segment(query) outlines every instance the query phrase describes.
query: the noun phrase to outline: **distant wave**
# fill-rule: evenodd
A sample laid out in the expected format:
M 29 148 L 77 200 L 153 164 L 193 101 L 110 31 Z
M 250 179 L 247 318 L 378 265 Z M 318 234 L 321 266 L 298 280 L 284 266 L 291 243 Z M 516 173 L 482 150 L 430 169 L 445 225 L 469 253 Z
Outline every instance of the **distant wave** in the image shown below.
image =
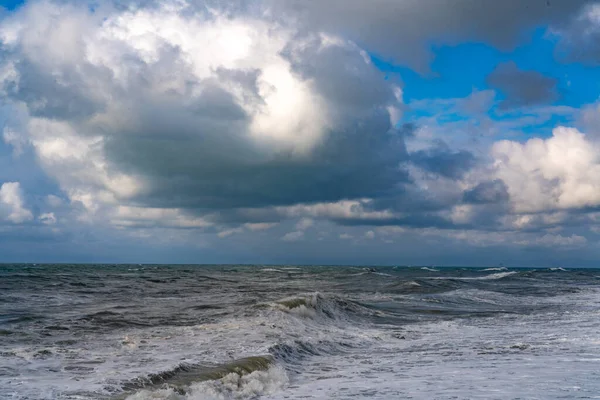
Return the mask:
M 264 268 L 259 271 L 264 272 L 276 272 L 283 273 L 287 273 L 289 272 L 281 269 L 271 268 Z
M 510 271 L 508 272 L 502 272 L 489 275 L 481 277 L 477 277 L 471 278 L 469 279 L 476 280 L 495 280 L 500 279 L 517 274 L 517 272 L 515 271 Z
M 353 274 L 351 276 L 373 275 L 386 276 L 388 277 L 393 276 L 393 275 L 381 272 L 378 272 L 372 269 L 364 269 L 364 272 Z
M 566 272 L 567 270 L 561 267 L 556 267 L 554 268 L 549 268 L 550 271 L 561 271 Z
M 287 273 L 291 273 L 296 271 L 300 271 L 303 269 L 296 267 L 285 267 L 275 268 L 267 267 L 265 268 L 261 268 L 260 271 L 265 272 L 274 272 Z
M 505 278 L 514 275 L 518 273 L 517 271 L 509 271 L 505 272 L 501 272 L 488 275 L 479 277 L 443 277 L 427 278 L 429 279 L 452 280 L 461 280 L 465 281 L 478 280 L 496 280 Z
M 439 272 L 439 270 L 432 268 L 426 267 L 422 267 L 421 270 L 424 270 L 434 272 Z
M 484 271 L 507 271 L 507 268 L 505 267 L 491 267 L 493 268 L 488 268 L 481 270 Z
M 374 272 L 373 274 L 379 275 L 382 276 L 391 276 L 393 275 L 381 272 Z

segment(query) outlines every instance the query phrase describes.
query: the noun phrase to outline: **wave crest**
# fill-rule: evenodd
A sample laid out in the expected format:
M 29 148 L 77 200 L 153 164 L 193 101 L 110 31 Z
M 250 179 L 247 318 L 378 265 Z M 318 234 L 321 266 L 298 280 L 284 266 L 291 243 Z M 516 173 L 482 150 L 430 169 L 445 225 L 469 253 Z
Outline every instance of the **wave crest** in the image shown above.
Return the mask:
M 353 301 L 338 296 L 332 295 L 327 296 L 317 292 L 313 293 L 284 298 L 273 303 L 275 308 L 286 313 L 307 318 L 315 318 L 320 316 L 328 319 L 339 320 L 347 320 L 356 317 L 374 315 L 374 312 L 365 306 Z

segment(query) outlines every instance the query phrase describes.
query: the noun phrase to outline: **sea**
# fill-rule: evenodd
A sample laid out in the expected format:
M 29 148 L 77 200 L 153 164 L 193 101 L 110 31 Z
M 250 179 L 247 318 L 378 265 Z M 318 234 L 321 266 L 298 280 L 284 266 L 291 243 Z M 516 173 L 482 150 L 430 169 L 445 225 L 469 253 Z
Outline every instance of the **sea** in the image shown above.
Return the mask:
M 600 399 L 600 270 L 549 268 L 527 269 L 488 268 L 214 265 L 4 265 L 0 265 L 0 399 L 172 399 Z

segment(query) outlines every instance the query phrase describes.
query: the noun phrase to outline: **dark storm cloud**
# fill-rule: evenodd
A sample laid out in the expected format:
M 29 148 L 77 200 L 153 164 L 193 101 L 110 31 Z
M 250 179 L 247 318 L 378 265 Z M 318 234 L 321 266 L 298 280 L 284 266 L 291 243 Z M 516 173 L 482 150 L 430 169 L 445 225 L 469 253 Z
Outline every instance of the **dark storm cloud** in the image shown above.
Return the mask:
M 486 79 L 489 85 L 499 90 L 506 97 L 500 104 L 500 108 L 504 109 L 552 103 L 559 98 L 557 87 L 557 80 L 546 76 L 536 71 L 524 70 L 519 69 L 514 62 L 510 62 L 499 65 Z
M 439 141 L 431 148 L 411 153 L 410 160 L 417 166 L 429 172 L 451 179 L 459 179 L 463 177 L 465 173 L 474 167 L 476 163 L 476 159 L 474 155 L 468 151 L 464 150 L 456 151 L 451 150 L 445 143 Z
M 28 104 L 29 113 L 33 116 L 60 119 L 76 119 L 90 116 L 104 109 L 104 103 L 88 95 L 92 90 L 85 80 L 80 79 L 80 75 L 67 70 L 59 77 L 52 75 L 51 70 L 40 67 L 26 60 L 21 60 L 14 65 L 19 74 L 19 82 L 9 81 L 4 83 L 3 88 L 12 99 Z
M 465 203 L 474 204 L 490 204 L 507 202 L 509 198 L 508 190 L 506 184 L 501 180 L 492 180 L 494 181 L 483 182 L 479 184 L 472 189 L 465 192 L 463 198 Z
M 391 85 L 385 83 L 383 74 L 365 61 L 358 51 L 344 47 L 323 45 L 319 39 L 313 39 L 306 45 L 300 37 L 296 48 L 291 44 L 284 53 L 299 76 L 312 83 L 315 90 L 328 100 L 336 120 L 335 128 L 327 133 L 308 154 L 300 155 L 284 150 L 266 156 L 245 134 L 249 123 L 244 112 L 230 93 L 211 80 L 196 83 L 202 93 L 191 103 L 182 103 L 176 96 L 173 103 L 168 97 L 159 99 L 139 93 L 136 108 L 129 111 L 139 121 L 133 130 L 110 135 L 105 148 L 108 157 L 119 170 L 143 176 L 150 189 L 131 201 L 139 206 L 190 208 L 200 210 L 245 207 L 262 207 L 303 203 L 326 202 L 367 197 L 379 197 L 395 193 L 399 184 L 409 181 L 402 164 L 408 159 L 403 137 L 413 129 L 407 126 L 394 130 L 386 106 L 396 99 Z M 261 71 L 217 69 L 217 75 L 221 80 L 240 84 L 249 101 L 262 103 L 256 83 Z M 155 81 L 160 72 L 145 66 L 142 80 L 149 82 Z
M 526 32 L 534 27 L 550 24 L 560 26 L 566 23 L 583 5 L 593 2 L 589 0 L 452 0 L 430 2 L 419 0 L 377 0 L 368 2 L 360 0 L 272 0 L 273 15 L 284 15 L 305 25 L 307 29 L 316 29 L 332 32 L 354 41 L 367 50 L 426 72 L 433 56 L 426 44 L 431 43 L 454 44 L 467 40 L 484 41 L 504 49 L 509 49 L 516 45 Z
M 596 16 L 600 6 L 599 2 L 593 3 L 591 2 L 588 6 L 584 7 L 579 14 L 571 18 L 567 24 L 558 28 L 555 32 L 559 38 L 559 42 L 555 49 L 555 53 L 559 61 L 568 62 L 581 62 L 588 65 L 595 66 L 600 65 L 600 25 Z
M 124 169 L 142 174 L 151 182 L 151 190 L 136 201 L 146 205 L 162 207 L 213 208 L 257 207 L 275 205 L 288 205 L 307 202 L 327 202 L 364 197 L 378 197 L 392 192 L 397 184 L 408 181 L 408 177 L 401 164 L 407 157 L 402 135 L 390 130 L 389 117 L 385 112 L 378 112 L 361 121 L 365 128 L 348 126 L 343 132 L 333 133 L 309 155 L 299 157 L 284 153 L 269 158 L 253 157 L 246 148 L 234 149 L 228 141 L 186 139 L 174 141 L 125 135 L 114 138 L 107 147 L 108 153 L 113 161 Z
M 6 94 L 9 100 L 26 104 L 31 114 L 49 119 L 68 120 L 79 135 L 100 135 L 109 172 L 132 174 L 144 181 L 145 190 L 128 200 L 128 204 L 144 207 L 172 207 L 198 210 L 272 206 L 335 201 L 346 199 L 389 196 L 396 193 L 398 185 L 409 181 L 403 164 L 408 158 L 403 138 L 408 128 L 394 129 L 391 124 L 389 106 L 399 103 L 395 89 L 358 49 L 349 44 L 329 44 L 317 35 L 301 35 L 287 45 L 283 54 L 291 64 L 293 73 L 325 100 L 330 120 L 325 131 L 309 151 L 301 152 L 284 148 L 267 149 L 250 135 L 250 117 L 240 103 L 264 105 L 257 82 L 263 71 L 256 69 L 216 68 L 210 77 L 201 79 L 193 75 L 179 48 L 162 43 L 151 63 L 132 52 L 124 53 L 120 67 L 131 72 L 126 85 L 114 82 L 103 66 L 93 65 L 84 58 L 76 65 L 64 62 L 56 66 L 62 81 L 29 60 L 29 56 L 17 45 L 11 55 L 19 61 L 15 65 L 20 79 L 19 83 L 9 82 Z M 107 92 L 112 99 L 111 118 L 88 118 L 106 111 L 107 105 L 97 99 Z M 186 83 L 181 89 L 162 92 L 156 89 L 175 77 Z

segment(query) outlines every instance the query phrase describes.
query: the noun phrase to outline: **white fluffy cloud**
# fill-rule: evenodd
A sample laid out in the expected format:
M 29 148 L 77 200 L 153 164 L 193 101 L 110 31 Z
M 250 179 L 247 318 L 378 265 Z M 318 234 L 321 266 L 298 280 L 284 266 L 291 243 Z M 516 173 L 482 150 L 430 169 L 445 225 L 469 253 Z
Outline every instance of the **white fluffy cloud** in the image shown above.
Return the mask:
M 524 143 L 501 141 L 494 144 L 492 150 L 497 177 L 503 180 L 507 186 L 511 201 L 517 212 L 534 212 L 561 209 L 592 207 L 600 205 L 600 150 L 597 143 L 588 140 L 584 134 L 573 128 L 558 127 L 554 130 L 552 137 L 546 139 L 538 138 L 531 139 Z
M 2 217 L 6 220 L 16 224 L 22 223 L 33 219 L 33 215 L 31 211 L 24 206 L 23 194 L 19 182 L 5 182 L 0 187 L 0 217 Z
M 281 237 L 281 240 L 288 242 L 293 242 L 298 241 L 303 239 L 305 234 L 303 231 L 294 231 L 288 233 Z

